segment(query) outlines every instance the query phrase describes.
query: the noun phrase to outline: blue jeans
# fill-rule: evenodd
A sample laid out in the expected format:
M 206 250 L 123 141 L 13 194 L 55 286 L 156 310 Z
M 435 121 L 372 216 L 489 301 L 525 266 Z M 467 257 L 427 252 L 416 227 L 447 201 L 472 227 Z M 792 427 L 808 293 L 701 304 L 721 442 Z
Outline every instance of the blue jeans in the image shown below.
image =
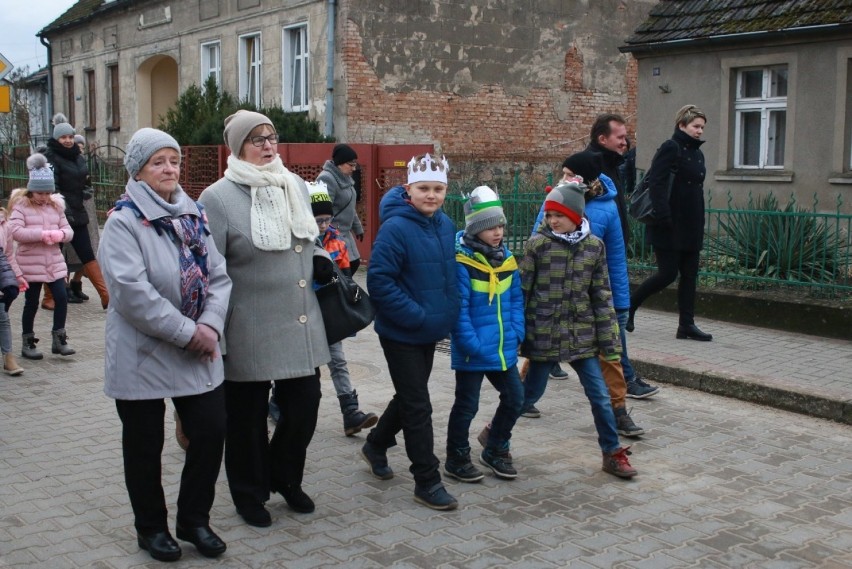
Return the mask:
M 499 405 L 492 421 L 487 447 L 499 450 L 508 449 L 512 430 L 520 414 L 524 399 L 523 385 L 517 368 L 514 364 L 505 371 L 476 372 L 470 371 L 456 371 L 455 401 L 449 416 L 447 438 L 447 456 L 453 456 L 455 451 L 469 448 L 469 429 L 472 421 L 478 410 L 482 381 L 485 376 L 499 393 Z
M 625 328 L 629 317 L 629 309 L 616 309 L 616 313 L 619 326 L 620 338 L 622 350 L 621 359 L 621 363 L 623 370 L 624 378 L 627 383 L 632 382 L 635 378 L 635 371 L 629 359 L 627 349 L 626 332 Z
M 331 360 L 328 364 L 332 380 L 337 396 L 352 394 L 353 389 L 342 343 L 342 341 L 329 345 L 329 351 L 331 356 Z
M 3 355 L 12 352 L 12 336 L 10 318 L 8 313 L 5 309 L 5 307 L 0 306 L 0 349 Z
M 597 357 L 593 357 L 571 361 L 570 365 L 578 375 L 582 386 L 591 406 L 600 448 L 605 452 L 612 452 L 620 448 L 620 444 L 616 428 L 616 423 L 610 400 L 610 396 L 603 377 Z M 523 408 L 527 409 L 539 401 L 546 389 L 549 372 L 554 362 L 531 361 L 524 383 L 525 397 Z

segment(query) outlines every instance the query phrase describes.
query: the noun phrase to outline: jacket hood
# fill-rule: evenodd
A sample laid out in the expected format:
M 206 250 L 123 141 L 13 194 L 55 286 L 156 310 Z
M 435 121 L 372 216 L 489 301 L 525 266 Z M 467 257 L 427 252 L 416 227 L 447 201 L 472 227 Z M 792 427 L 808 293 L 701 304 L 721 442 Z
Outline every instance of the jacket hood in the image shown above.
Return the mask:
M 604 190 L 604 193 L 594 198 L 592 201 L 611 201 L 616 199 L 617 194 L 617 190 L 613 181 L 605 174 L 601 173 L 599 176 L 599 180 Z
M 402 216 L 414 221 L 420 225 L 425 227 L 436 217 L 441 210 L 432 217 L 428 217 L 420 213 L 409 201 L 407 192 L 403 186 L 397 186 L 390 189 L 381 199 L 379 210 L 380 224 L 393 217 Z

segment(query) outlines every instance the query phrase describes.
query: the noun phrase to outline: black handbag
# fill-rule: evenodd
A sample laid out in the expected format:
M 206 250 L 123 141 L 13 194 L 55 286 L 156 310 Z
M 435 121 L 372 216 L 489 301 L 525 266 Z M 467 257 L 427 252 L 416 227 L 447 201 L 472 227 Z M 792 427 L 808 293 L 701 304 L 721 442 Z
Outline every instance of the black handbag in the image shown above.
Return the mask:
M 337 343 L 363 329 L 371 323 L 375 316 L 375 310 L 367 293 L 350 277 L 343 274 L 334 262 L 334 275 L 330 283 L 316 290 L 316 294 L 322 314 L 329 345 Z
M 652 225 L 658 222 L 659 220 L 655 213 L 651 196 L 649 181 L 650 179 L 651 167 L 639 183 L 629 197 L 628 210 L 630 215 L 639 222 L 648 225 Z M 674 180 L 677 174 L 681 150 L 679 143 L 677 146 L 677 159 L 672 166 L 667 182 L 666 193 L 666 201 L 668 202 L 670 198 Z M 654 162 L 652 159 L 652 168 Z

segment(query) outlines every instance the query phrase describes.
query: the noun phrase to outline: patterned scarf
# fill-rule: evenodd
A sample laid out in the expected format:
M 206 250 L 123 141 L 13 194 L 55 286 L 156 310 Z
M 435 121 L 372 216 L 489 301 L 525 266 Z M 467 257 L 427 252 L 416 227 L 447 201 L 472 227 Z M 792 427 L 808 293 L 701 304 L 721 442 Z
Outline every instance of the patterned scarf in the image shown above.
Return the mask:
M 208 287 L 207 247 L 205 237 L 210 234 L 206 227 L 206 216 L 201 205 L 196 203 L 199 212 L 198 216 L 186 214 L 175 217 L 160 217 L 153 220 L 146 219 L 138 207 L 126 192 L 116 201 L 115 211 L 127 206 L 143 221 L 143 225 L 153 227 L 160 236 L 165 234 L 177 245 L 180 276 L 181 301 L 180 310 L 183 315 L 197 322 L 203 310 Z
M 590 234 L 590 226 L 587 219 L 583 217 L 580 228 L 570 233 L 557 233 L 550 230 L 551 233 L 554 237 L 567 243 L 573 245 L 580 242 Z

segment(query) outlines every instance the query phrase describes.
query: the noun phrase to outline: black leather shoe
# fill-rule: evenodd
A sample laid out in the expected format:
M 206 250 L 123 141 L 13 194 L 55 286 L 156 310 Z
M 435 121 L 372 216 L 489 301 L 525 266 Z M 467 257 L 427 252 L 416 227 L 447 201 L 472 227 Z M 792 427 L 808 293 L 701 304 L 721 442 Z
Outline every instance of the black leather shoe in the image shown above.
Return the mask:
M 272 522 L 271 516 L 268 510 L 262 505 L 251 505 L 253 506 L 239 507 L 237 508 L 237 512 L 244 520 L 248 525 L 256 527 L 267 527 L 271 526 Z
M 152 558 L 156 560 L 168 562 L 180 559 L 182 552 L 180 547 L 172 537 L 168 531 L 152 533 L 147 535 L 139 534 L 137 538 L 138 546 L 142 549 L 148 551 Z
M 226 549 L 226 544 L 211 530 L 209 526 L 202 526 L 194 528 L 182 528 L 179 524 L 176 528 L 176 535 L 179 539 L 193 543 L 199 552 L 204 556 L 210 558 L 215 558 L 222 554 Z
M 711 334 L 705 333 L 699 329 L 695 324 L 685 326 L 679 326 L 676 335 L 676 339 L 691 339 L 699 341 L 711 341 L 713 337 Z
M 289 485 L 276 490 L 282 495 L 290 508 L 295 511 L 301 513 L 311 513 L 315 511 L 315 504 L 307 494 L 305 494 L 299 486 Z

